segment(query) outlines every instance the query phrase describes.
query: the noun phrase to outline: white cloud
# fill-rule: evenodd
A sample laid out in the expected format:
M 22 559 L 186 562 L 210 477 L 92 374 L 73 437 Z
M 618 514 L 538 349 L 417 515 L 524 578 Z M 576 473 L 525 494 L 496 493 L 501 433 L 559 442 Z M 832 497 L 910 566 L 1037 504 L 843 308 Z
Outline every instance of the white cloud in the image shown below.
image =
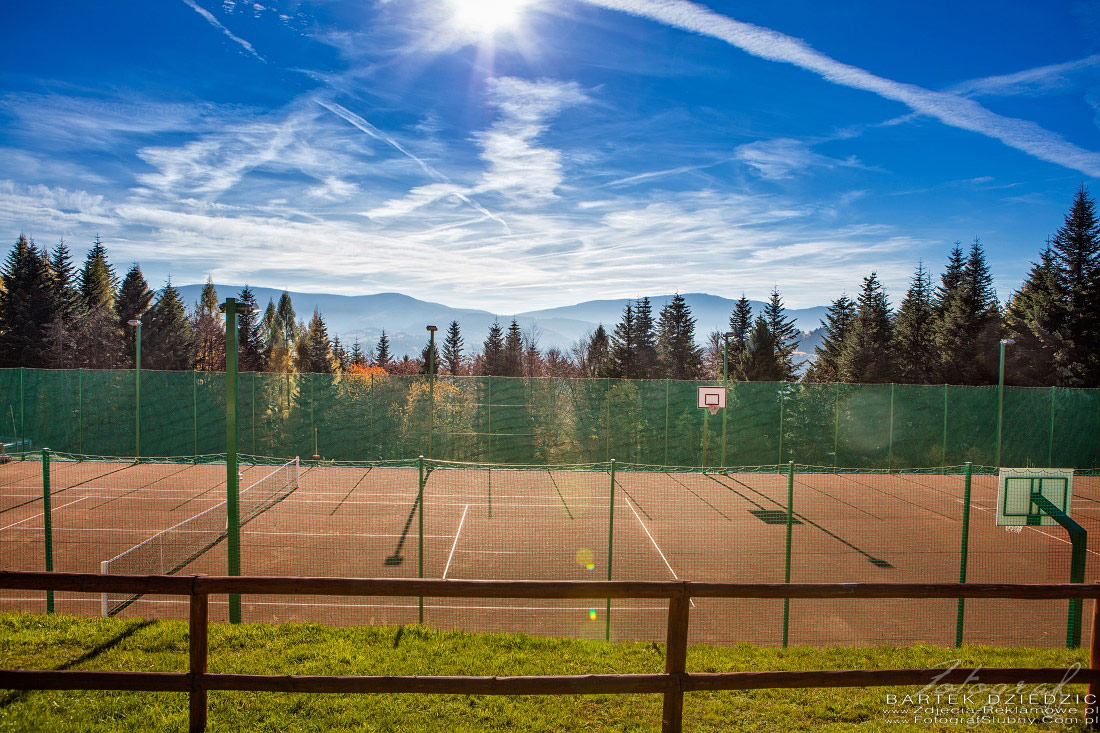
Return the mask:
M 681 29 L 718 39 L 760 58 L 794 65 L 812 72 L 833 83 L 870 92 L 906 105 L 915 112 L 935 118 L 944 124 L 991 137 L 1037 158 L 1094 176 L 1100 176 L 1100 154 L 1080 147 L 1030 121 L 995 114 L 973 100 L 954 94 L 935 91 L 881 77 L 854 66 L 837 61 L 815 50 L 803 41 L 769 29 L 735 20 L 685 0 L 583 0 L 591 4 L 647 18 Z
M 1068 82 L 1067 76 L 1077 71 L 1094 67 L 1100 65 L 1100 54 L 1094 54 L 1083 58 L 1067 62 L 1042 66 L 1003 75 L 992 76 L 965 81 L 950 87 L 945 91 L 962 96 L 975 96 L 1012 95 L 1047 92 L 1064 87 Z
M 792 178 L 795 174 L 807 172 L 810 168 L 863 167 L 855 159 L 839 160 L 816 153 L 805 142 L 787 138 L 778 138 L 739 145 L 734 151 L 734 158 L 753 169 L 759 176 L 770 179 Z
M 186 5 L 190 7 L 210 24 L 243 48 L 260 61 L 265 61 L 249 42 L 235 35 L 219 21 L 207 10 L 195 2 L 195 0 L 182 0 Z

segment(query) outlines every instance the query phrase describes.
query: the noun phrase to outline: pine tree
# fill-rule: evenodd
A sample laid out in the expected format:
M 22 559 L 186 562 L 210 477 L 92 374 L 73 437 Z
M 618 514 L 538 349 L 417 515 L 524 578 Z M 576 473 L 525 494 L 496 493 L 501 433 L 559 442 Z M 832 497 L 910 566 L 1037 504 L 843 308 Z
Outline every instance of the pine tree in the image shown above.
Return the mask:
M 137 263 L 133 263 L 123 280 L 115 305 L 119 329 L 122 335 L 122 352 L 125 356 L 127 367 L 134 368 L 136 330 L 127 323 L 132 320 L 139 320 L 151 305 L 154 296 Z
M 220 371 L 225 369 L 225 334 L 216 290 L 212 280 L 209 276 L 200 294 L 200 299 L 195 305 L 194 315 L 192 319 L 192 330 L 195 347 L 194 368 L 200 371 Z
M 744 347 L 739 353 L 737 367 L 740 376 L 747 381 L 785 381 L 786 368 L 779 359 L 779 349 L 765 316 L 758 316 L 754 323 Z
M 581 362 L 581 370 L 584 377 L 597 377 L 602 373 L 609 358 L 610 346 L 608 335 L 603 325 L 599 324 L 584 346 L 583 355 Z
M 142 340 L 143 368 L 158 370 L 188 370 L 192 368 L 194 355 L 194 338 L 191 324 L 179 292 L 169 280 L 152 307 L 142 317 Z
M 238 367 L 241 372 L 259 372 L 264 370 L 264 356 L 265 350 L 263 322 L 259 313 L 257 300 L 253 291 L 247 285 L 239 292 L 237 300 L 239 305 L 237 333 L 238 337 Z
M 1097 386 L 1100 382 L 1100 265 L 1100 223 L 1097 219 L 1094 202 L 1083 185 L 1076 194 L 1070 210 L 1053 240 L 1053 248 L 1058 265 L 1059 283 L 1064 305 L 1062 335 L 1063 343 L 1056 356 L 1058 368 L 1067 376 L 1065 386 Z
M 944 271 L 941 276 L 941 284 L 937 287 L 934 299 L 934 304 L 937 314 L 941 316 L 951 300 L 957 293 L 962 284 L 963 272 L 965 261 L 964 253 L 960 242 L 956 241 L 951 251 Z
M 448 328 L 444 341 L 442 353 L 443 362 L 452 376 L 457 376 L 461 373 L 462 361 L 462 352 L 464 341 L 460 331 L 460 325 L 456 320 L 452 320 Z
M 844 340 L 837 363 L 839 380 L 844 382 L 861 383 L 887 383 L 892 377 L 893 362 L 891 357 L 892 327 L 889 303 L 885 292 L 875 272 L 864 279 L 862 289 L 857 301 L 858 307 Z
M 505 346 L 503 330 L 498 321 L 494 321 L 490 328 L 486 339 L 483 345 L 483 369 L 485 374 L 491 376 L 497 376 L 505 374 L 504 353 Z
M 611 335 L 609 358 L 602 376 L 618 378 L 634 379 L 638 378 L 636 325 L 634 316 L 633 305 L 628 301 L 624 308 L 622 318 L 615 328 Z
M 298 340 L 298 371 L 306 373 L 330 374 L 334 372 L 333 345 L 327 330 L 327 326 L 319 310 L 315 309 L 308 325 L 304 329 L 304 333 Z
M 45 367 L 45 335 L 56 314 L 54 307 L 54 287 L 45 253 L 39 252 L 32 241 L 21 234 L 0 271 L 4 286 L 0 291 L 0 365 L 12 367 Z
M 1071 374 L 1059 373 L 1057 355 L 1063 347 L 1062 334 L 1063 300 L 1056 256 L 1049 243 L 1041 253 L 1039 262 L 1034 263 L 1021 288 L 1013 294 L 1005 307 L 1005 329 L 1007 337 L 1017 342 L 1006 350 L 1006 382 L 1028 386 L 1052 386 L 1068 380 Z
M 522 333 L 517 321 L 513 318 L 505 335 L 503 358 L 503 372 L 505 376 L 517 377 L 523 375 L 523 340 Z
M 655 323 L 652 312 L 652 307 L 648 297 L 642 297 L 635 306 L 636 359 L 638 378 L 647 379 L 655 378 L 659 369 L 656 345 L 657 340 Z
M 799 333 L 793 319 L 787 318 L 780 294 L 777 288 L 773 288 L 768 303 L 764 306 L 763 315 L 768 324 L 769 330 L 775 341 L 776 357 L 783 374 L 781 381 L 792 381 L 795 377 L 796 367 L 792 359 L 799 340 Z
M 73 264 L 71 254 L 62 238 L 52 251 L 50 258 L 50 272 L 54 287 L 55 309 L 57 317 L 67 322 L 73 318 L 80 305 L 80 295 L 77 285 L 77 274 Z
M 664 376 L 671 379 L 692 380 L 701 377 L 702 352 L 695 342 L 695 320 L 691 315 L 691 310 L 682 295 L 676 294 L 671 301 L 665 304 L 661 309 L 658 326 L 657 352 Z
M 839 378 L 838 362 L 843 345 L 856 314 L 856 305 L 846 295 L 842 295 L 829 306 L 822 322 L 824 329 L 821 345 L 816 348 L 814 361 L 804 377 L 806 382 L 836 382 Z
M 933 382 L 938 372 L 933 361 L 936 350 L 934 335 L 934 315 L 930 277 L 921 262 L 918 267 L 895 318 L 893 351 L 896 361 L 894 368 L 894 380 L 907 384 L 927 384 Z
M 119 285 L 113 267 L 109 264 L 105 246 L 97 233 L 92 247 L 88 252 L 80 278 L 80 285 L 81 295 L 85 305 L 88 309 L 103 308 L 112 308 L 114 304 L 114 298 Z
M 729 357 L 732 364 L 737 363 L 741 351 L 746 347 L 749 336 L 753 326 L 753 317 L 751 304 L 744 293 L 736 302 L 729 320 L 729 329 L 732 334 L 729 344 Z
M 362 349 L 358 338 L 356 338 L 349 356 L 350 365 L 357 367 L 363 367 L 367 366 L 368 360 L 367 356 Z
M 393 366 L 393 358 L 390 352 L 390 342 L 384 328 L 374 350 L 374 365 L 389 372 Z
M 976 239 L 959 273 L 957 285 L 952 289 L 942 289 L 944 295 L 938 299 L 935 339 L 940 361 L 941 377 L 949 384 L 988 384 L 996 381 L 1000 319 L 996 294 L 992 286 L 992 277 L 986 264 L 981 243 Z M 955 266 L 955 252 L 948 268 Z

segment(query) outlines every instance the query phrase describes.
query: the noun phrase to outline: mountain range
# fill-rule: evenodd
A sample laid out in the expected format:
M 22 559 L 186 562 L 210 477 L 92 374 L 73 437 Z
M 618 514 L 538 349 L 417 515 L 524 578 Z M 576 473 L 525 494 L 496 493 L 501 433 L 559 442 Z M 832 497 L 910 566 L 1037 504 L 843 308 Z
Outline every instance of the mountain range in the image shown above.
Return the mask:
M 442 333 L 453 319 L 460 323 L 467 353 L 479 351 L 492 323 L 497 320 L 506 326 L 514 318 L 524 330 L 533 329 L 538 335 L 539 346 L 544 350 L 552 346 L 566 351 L 578 340 L 586 337 L 601 323 L 610 332 L 619 320 L 625 305 L 633 299 L 591 300 L 567 306 L 510 314 L 496 314 L 485 310 L 454 308 L 438 303 L 420 300 L 400 293 L 381 293 L 355 296 L 290 291 L 290 295 L 299 319 L 307 321 L 316 308 L 324 317 L 330 333 L 349 346 L 357 339 L 365 350 L 374 346 L 384 328 L 391 341 L 391 351 L 397 356 L 419 354 L 427 340 L 425 325 L 437 325 Z M 726 331 L 735 300 L 704 293 L 688 293 L 684 295 L 696 320 L 697 341 L 703 343 L 710 331 Z M 820 342 L 820 322 L 826 311 L 825 305 L 799 309 L 788 309 L 787 314 L 803 334 L 798 350 L 809 357 Z M 283 290 L 252 287 L 261 309 L 271 300 L 277 302 Z M 178 286 L 184 302 L 191 308 L 198 299 L 202 284 Z M 235 296 L 242 288 L 237 285 L 215 285 L 220 299 Z M 674 296 L 670 295 L 649 295 L 656 319 L 661 307 Z M 765 303 L 751 300 L 754 313 L 760 313 Z

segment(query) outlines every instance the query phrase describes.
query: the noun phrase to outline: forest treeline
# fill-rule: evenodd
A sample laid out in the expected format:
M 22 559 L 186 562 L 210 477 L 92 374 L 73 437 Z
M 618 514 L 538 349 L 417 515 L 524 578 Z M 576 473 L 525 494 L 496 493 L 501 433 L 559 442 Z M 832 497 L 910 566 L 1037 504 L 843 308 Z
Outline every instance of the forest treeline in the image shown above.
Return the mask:
M 999 340 L 1014 340 L 1007 352 L 1006 382 L 1024 386 L 1100 387 L 1100 231 L 1093 199 L 1081 186 L 1061 226 L 1039 254 L 1022 285 L 1001 305 L 980 240 L 965 248 L 956 243 L 938 280 L 920 263 L 896 310 L 875 272 L 868 274 L 854 299 L 845 294 L 832 302 L 823 321 L 823 338 L 808 369 L 796 349 L 801 337 L 775 289 L 761 313 L 755 313 L 744 294 L 735 304 L 726 333 L 712 332 L 700 347 L 690 306 L 678 294 L 655 313 L 647 297 L 627 303 L 618 323 L 609 332 L 602 324 L 568 350 L 540 348 L 537 330 L 495 322 L 480 347 L 468 348 L 458 322 L 453 320 L 439 338 L 433 360 L 427 343 L 419 355 L 395 357 L 386 331 L 372 349 L 331 336 L 322 313 L 315 311 L 307 321 L 298 317 L 288 292 L 261 307 L 248 286 L 236 294 L 239 302 L 250 307 L 239 317 L 238 350 L 241 371 L 424 374 L 432 362 L 438 374 L 702 380 L 722 376 L 724 343 L 728 338 L 729 378 L 740 381 L 991 384 L 997 381 Z M 142 323 L 142 367 L 147 369 L 216 371 L 225 369 L 224 325 L 216 289 L 210 280 L 190 308 L 170 281 L 154 294 L 137 263 L 120 280 L 98 235 L 79 268 L 64 240 L 49 250 L 20 234 L 0 272 L 0 367 L 132 369 L 135 357 L 135 320 Z

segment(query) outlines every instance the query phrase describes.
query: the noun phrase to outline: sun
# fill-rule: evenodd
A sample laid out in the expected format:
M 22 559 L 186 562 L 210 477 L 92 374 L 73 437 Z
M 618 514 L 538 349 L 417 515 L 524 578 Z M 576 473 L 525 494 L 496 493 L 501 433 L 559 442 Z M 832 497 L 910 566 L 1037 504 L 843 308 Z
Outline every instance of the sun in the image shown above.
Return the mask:
M 514 29 L 519 23 L 525 6 L 529 4 L 529 0 L 450 0 L 453 10 L 453 22 L 463 30 L 484 35 L 492 35 L 498 31 Z

